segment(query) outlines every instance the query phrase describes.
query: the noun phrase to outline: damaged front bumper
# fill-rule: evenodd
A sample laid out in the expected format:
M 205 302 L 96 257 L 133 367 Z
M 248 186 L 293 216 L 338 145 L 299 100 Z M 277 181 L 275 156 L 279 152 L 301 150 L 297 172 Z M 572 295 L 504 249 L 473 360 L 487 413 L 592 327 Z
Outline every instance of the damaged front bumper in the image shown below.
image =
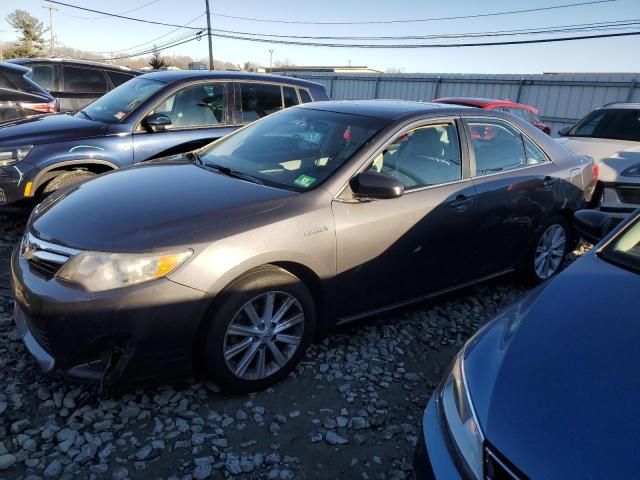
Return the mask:
M 205 293 L 173 282 L 165 278 L 134 286 L 105 292 L 92 293 L 56 277 L 46 278 L 15 250 L 12 256 L 11 267 L 12 286 L 15 300 L 15 320 L 20 336 L 44 374 L 78 381 L 107 384 L 151 381 L 188 374 L 193 370 L 193 351 L 199 328 L 212 299 Z

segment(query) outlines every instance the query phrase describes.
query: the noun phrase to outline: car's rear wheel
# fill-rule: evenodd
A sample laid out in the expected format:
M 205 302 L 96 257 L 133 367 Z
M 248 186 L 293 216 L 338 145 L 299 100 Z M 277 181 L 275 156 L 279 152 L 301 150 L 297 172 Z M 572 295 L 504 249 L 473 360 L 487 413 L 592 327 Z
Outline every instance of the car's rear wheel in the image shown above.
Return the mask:
M 212 315 L 204 344 L 205 366 L 211 378 L 224 390 L 238 392 L 248 392 L 261 390 L 281 380 L 292 371 L 301 359 L 312 338 L 315 326 L 315 311 L 313 299 L 302 281 L 285 270 L 275 267 L 267 267 L 246 276 L 234 284 L 223 296 L 221 304 Z
M 63 173 L 57 176 L 48 183 L 42 191 L 45 196 L 59 189 L 79 183 L 90 179 L 96 176 L 96 174 L 92 172 L 84 170 L 75 170 Z
M 554 216 L 543 223 L 537 230 L 532 244 L 520 268 L 524 280 L 531 284 L 537 284 L 548 279 L 563 269 L 571 242 L 570 230 L 566 221 L 562 216 Z

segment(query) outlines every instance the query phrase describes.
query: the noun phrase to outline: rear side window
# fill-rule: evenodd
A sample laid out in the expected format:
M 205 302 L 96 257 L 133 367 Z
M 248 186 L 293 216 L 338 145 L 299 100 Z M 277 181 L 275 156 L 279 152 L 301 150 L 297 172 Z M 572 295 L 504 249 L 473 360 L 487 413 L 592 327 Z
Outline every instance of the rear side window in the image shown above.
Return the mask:
M 548 162 L 547 161 L 547 158 L 540 148 L 527 138 L 524 138 L 525 151 L 528 165 L 536 165 Z
M 282 109 L 282 100 L 281 87 L 278 85 L 255 83 L 239 83 L 241 102 L 241 123 L 251 122 Z
M 296 91 L 293 87 L 283 86 L 283 92 L 284 104 L 285 108 L 287 108 L 299 104 L 298 99 Z
M 125 73 L 108 71 L 107 73 L 113 84 L 115 88 L 116 87 L 120 85 L 133 78 L 134 78 L 134 75 L 129 74 Z
M 525 166 L 527 162 L 524 145 L 521 134 L 507 123 L 495 119 L 486 120 L 466 120 L 470 132 L 471 142 L 475 156 L 476 170 L 476 176 L 480 176 L 512 170 Z
M 310 103 L 313 101 L 307 89 L 300 89 L 299 91 L 302 104 L 303 103 Z
M 46 90 L 51 91 L 54 86 L 54 67 L 51 65 L 35 65 L 30 67 L 31 71 L 27 75 L 28 79 L 29 78 Z
M 103 71 L 89 68 L 83 68 L 63 66 L 64 91 L 74 93 L 105 93 L 107 90 L 107 84 Z

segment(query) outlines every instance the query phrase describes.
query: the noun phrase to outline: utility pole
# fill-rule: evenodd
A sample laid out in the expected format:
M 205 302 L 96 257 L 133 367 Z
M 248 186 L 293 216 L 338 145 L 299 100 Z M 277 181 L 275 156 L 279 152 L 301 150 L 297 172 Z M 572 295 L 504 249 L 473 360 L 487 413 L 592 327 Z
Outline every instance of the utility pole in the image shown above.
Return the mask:
M 205 0 L 206 4 L 207 26 L 208 41 L 209 53 L 209 70 L 214 70 L 213 56 L 212 43 L 211 17 L 210 9 L 209 0 Z
M 47 6 L 43 6 L 41 7 L 49 10 L 49 19 L 50 41 L 50 46 L 51 56 L 55 56 L 54 33 L 52 17 L 53 10 L 58 11 L 58 9 L 57 8 L 52 6 L 53 5 L 49 5 Z
M 269 49 L 270 58 L 269 61 L 269 73 L 272 73 L 272 59 L 274 50 L 273 49 Z

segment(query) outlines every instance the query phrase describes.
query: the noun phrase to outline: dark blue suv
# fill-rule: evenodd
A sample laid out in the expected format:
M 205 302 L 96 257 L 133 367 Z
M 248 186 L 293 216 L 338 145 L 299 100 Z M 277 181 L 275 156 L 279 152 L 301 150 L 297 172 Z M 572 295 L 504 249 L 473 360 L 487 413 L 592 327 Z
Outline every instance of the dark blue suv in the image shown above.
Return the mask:
M 162 71 L 139 76 L 116 88 L 72 116 L 64 114 L 45 116 L 14 122 L 0 128 L 0 205 L 6 205 L 44 195 L 101 173 L 150 159 L 188 152 L 199 148 L 261 117 L 296 104 L 329 99 L 323 86 L 312 82 L 286 77 L 238 72 Z

